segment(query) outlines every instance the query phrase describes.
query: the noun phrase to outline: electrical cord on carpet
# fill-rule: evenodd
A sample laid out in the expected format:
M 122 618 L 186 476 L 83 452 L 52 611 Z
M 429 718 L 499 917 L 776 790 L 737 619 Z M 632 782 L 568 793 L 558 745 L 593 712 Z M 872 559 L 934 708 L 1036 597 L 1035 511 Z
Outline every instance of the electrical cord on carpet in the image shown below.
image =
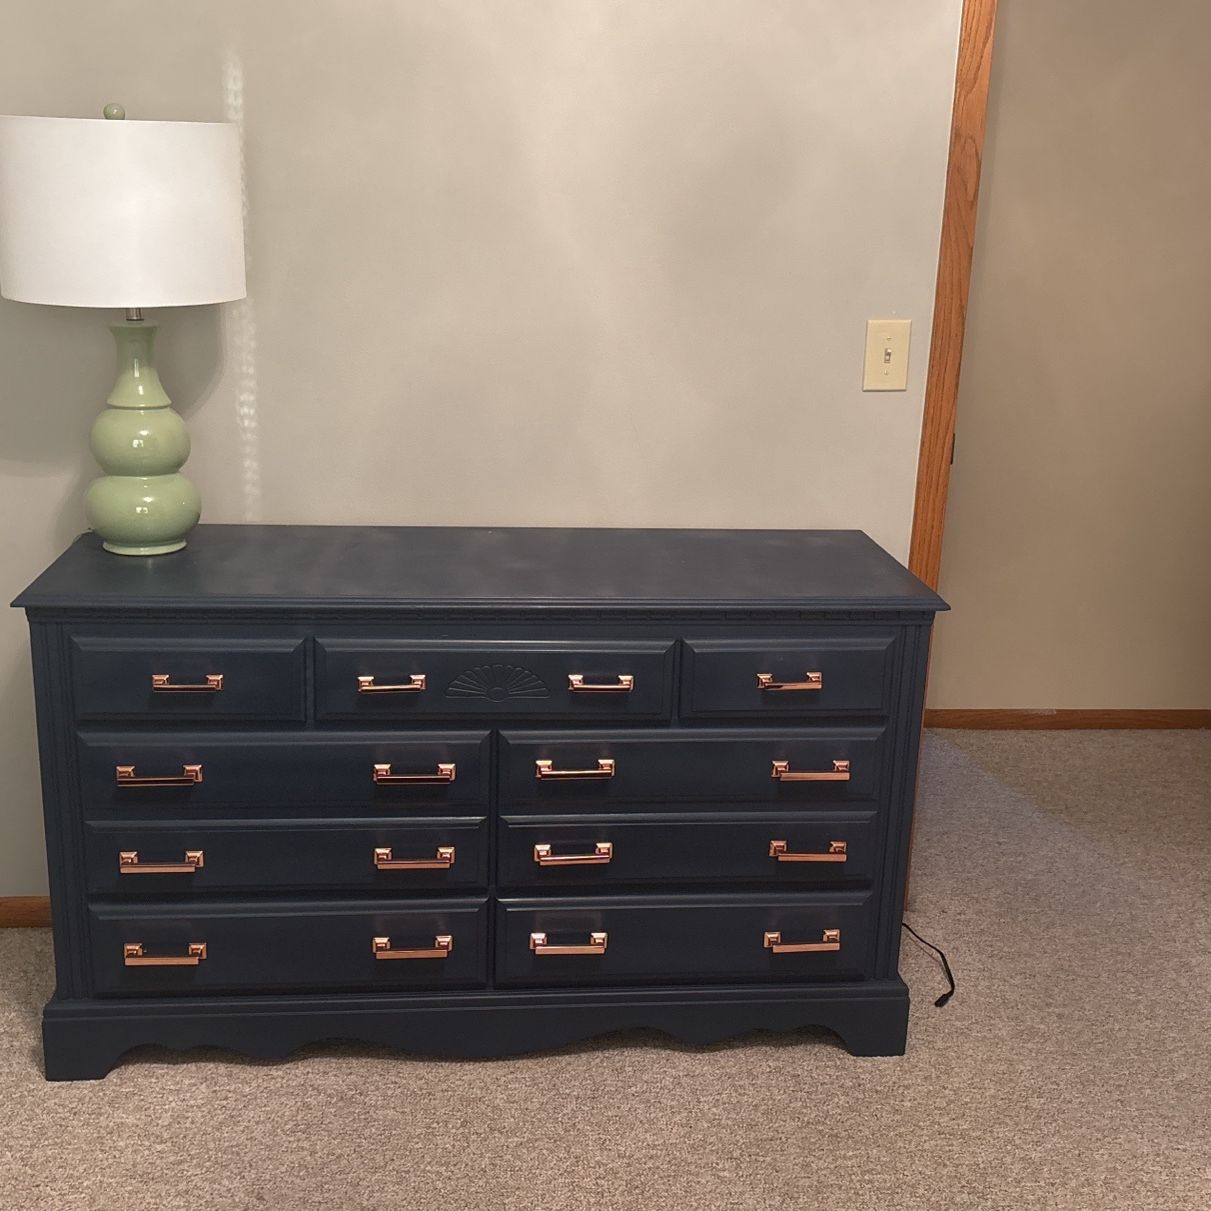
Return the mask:
M 930 950 L 935 952 L 939 958 L 945 975 L 949 983 L 949 989 L 934 1001 L 935 1007 L 942 1008 L 952 998 L 956 990 L 955 979 L 945 953 L 938 947 L 927 941 L 911 926 L 906 921 L 902 921 L 902 927 L 910 933 L 917 941 Z

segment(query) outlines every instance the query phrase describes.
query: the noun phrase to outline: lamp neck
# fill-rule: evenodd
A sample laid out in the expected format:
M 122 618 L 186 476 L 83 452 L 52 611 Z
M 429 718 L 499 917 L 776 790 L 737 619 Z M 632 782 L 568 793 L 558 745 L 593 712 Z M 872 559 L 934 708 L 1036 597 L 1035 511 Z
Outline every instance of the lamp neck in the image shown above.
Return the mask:
M 142 322 L 144 318 L 141 308 L 125 308 L 125 320 L 128 322 Z
M 171 402 L 161 383 L 153 361 L 154 340 L 157 329 L 155 323 L 144 323 L 139 319 L 133 321 L 129 320 L 110 326 L 116 341 L 118 377 L 106 402 L 113 408 L 167 408 Z

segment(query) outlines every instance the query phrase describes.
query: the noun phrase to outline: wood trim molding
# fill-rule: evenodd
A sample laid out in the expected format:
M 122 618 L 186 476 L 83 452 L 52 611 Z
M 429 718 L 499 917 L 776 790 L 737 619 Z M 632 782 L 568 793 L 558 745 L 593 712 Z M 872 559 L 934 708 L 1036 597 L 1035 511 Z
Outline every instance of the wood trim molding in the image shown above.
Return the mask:
M 51 924 L 50 898 L 43 896 L 28 896 L 26 897 L 0 897 L 0 928 L 49 928 Z
M 960 32 L 941 238 L 908 568 L 933 589 L 938 587 L 955 426 L 956 407 L 971 274 L 997 0 L 964 0 Z
M 1191 709 L 926 709 L 924 725 L 928 728 L 987 730 L 1157 729 L 1211 729 L 1211 710 Z

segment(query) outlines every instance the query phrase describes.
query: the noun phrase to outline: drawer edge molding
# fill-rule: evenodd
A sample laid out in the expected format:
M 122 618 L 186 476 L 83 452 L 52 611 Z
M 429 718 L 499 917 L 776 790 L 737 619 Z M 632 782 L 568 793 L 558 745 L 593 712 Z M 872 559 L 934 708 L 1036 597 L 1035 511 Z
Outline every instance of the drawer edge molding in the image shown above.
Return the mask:
M 686 638 L 680 703 L 683 717 L 764 719 L 772 723 L 781 717 L 819 717 L 831 715 L 886 716 L 892 713 L 894 676 L 899 662 L 900 630 L 892 627 L 854 628 L 822 626 L 815 635 L 808 626 L 800 633 L 766 637 L 748 637 L 739 635 Z
M 324 632 L 315 638 L 315 692 L 317 720 L 343 721 L 382 719 L 450 720 L 628 720 L 655 722 L 671 719 L 679 643 L 675 637 L 616 639 L 588 636 L 577 639 L 543 638 L 492 639 L 470 635 L 458 640 L 435 638 L 352 637 Z
M 74 628 L 66 637 L 74 712 L 78 720 L 95 724 L 128 720 L 172 726 L 177 722 L 301 724 L 307 716 L 306 685 L 309 640 L 301 634 L 257 634 L 253 624 L 234 635 L 226 631 L 211 634 L 208 627 L 190 631 L 176 624 L 164 628 L 133 623 L 127 628 Z

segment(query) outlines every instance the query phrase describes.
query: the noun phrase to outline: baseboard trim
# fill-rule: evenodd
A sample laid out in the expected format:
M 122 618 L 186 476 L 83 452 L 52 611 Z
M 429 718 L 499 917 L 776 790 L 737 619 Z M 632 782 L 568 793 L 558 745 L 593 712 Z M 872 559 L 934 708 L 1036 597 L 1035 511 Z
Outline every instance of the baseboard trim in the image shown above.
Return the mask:
M 50 898 L 43 896 L 28 896 L 26 897 L 0 897 L 0 928 L 44 928 L 51 926 Z
M 1158 729 L 1211 729 L 1211 710 L 1193 709 L 926 709 L 925 726 L 929 728 L 987 730 Z

